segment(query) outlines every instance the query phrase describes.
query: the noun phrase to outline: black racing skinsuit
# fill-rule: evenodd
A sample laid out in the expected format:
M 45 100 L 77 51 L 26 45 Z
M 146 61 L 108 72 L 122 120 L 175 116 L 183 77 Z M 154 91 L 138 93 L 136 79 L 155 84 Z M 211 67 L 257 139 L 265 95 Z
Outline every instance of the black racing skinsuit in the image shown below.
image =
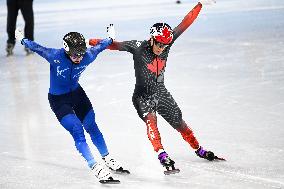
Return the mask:
M 135 88 L 132 99 L 134 105 L 140 118 L 145 122 L 144 118 L 149 112 L 154 113 L 158 112 L 173 128 L 177 129 L 180 127 L 182 120 L 182 113 L 180 109 L 170 93 L 169 93 L 164 84 L 164 75 L 168 54 L 171 47 L 175 40 L 191 25 L 198 15 L 202 7 L 202 6 L 199 2 L 185 17 L 179 25 L 173 30 L 173 34 L 174 34 L 172 43 L 167 47 L 164 50 L 161 55 L 158 56 L 153 53 L 152 47 L 149 41 L 139 41 L 135 40 L 119 42 L 115 41 L 113 43 L 108 49 L 114 50 L 125 51 L 130 52 L 133 56 L 135 73 L 136 81 Z M 100 40 L 96 39 L 92 39 L 89 41 L 90 45 L 94 45 Z

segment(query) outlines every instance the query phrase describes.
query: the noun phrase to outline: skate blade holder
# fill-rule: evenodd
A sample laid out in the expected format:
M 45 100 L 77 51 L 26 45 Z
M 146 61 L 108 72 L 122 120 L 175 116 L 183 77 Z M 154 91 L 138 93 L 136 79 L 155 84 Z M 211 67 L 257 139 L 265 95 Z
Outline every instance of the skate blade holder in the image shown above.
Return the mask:
M 121 166 L 120 168 L 114 171 L 116 174 L 130 174 L 130 171 L 122 168 Z
M 98 181 L 102 184 L 120 184 L 120 181 L 118 180 L 116 180 L 112 178 L 111 179 L 103 180 Z
M 165 171 L 164 172 L 165 175 L 169 175 L 179 173 L 180 171 L 180 170 L 175 168 L 174 166 L 169 166 L 171 167 L 166 167 L 167 170 Z
M 214 160 L 221 161 L 226 161 L 226 159 L 221 157 L 216 156 L 215 155 Z

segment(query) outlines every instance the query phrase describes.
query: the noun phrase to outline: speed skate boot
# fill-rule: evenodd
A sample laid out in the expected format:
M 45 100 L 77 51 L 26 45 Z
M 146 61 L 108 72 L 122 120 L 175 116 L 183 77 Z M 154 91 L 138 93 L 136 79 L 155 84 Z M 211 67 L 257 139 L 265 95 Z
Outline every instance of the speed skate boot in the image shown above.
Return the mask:
M 6 49 L 7 55 L 8 56 L 13 55 L 13 49 L 15 45 L 11 43 L 7 43 Z
M 97 178 L 98 178 L 100 183 L 105 184 L 116 184 L 121 182 L 118 180 L 113 179 L 113 177 L 111 173 L 104 167 L 105 166 L 99 163 L 96 163 L 92 168 L 92 170 Z
M 169 155 L 165 152 L 166 151 L 162 152 L 158 155 L 158 159 L 159 159 L 162 166 L 166 168 L 166 172 L 165 170 L 164 173 L 166 175 L 177 173 L 181 171 L 180 170 L 175 168 L 174 164 L 176 163 L 168 156 Z
M 201 145 L 195 152 L 197 155 L 198 156 L 201 158 L 203 158 L 209 161 L 218 160 L 225 161 L 227 160 L 221 157 L 216 156 L 213 152 L 205 150 Z
M 34 52 L 30 50 L 30 49 L 25 47 L 24 49 L 26 52 L 26 54 L 27 56 L 34 53 Z
M 213 152 L 205 150 L 201 145 L 195 152 L 197 155 L 198 156 L 201 158 L 203 158 L 207 160 L 212 161 L 215 159 L 215 156 Z
M 158 155 L 158 159 L 159 159 L 161 164 L 165 167 L 169 167 L 175 164 L 176 163 L 172 160 L 171 159 L 165 151 L 163 152 L 162 152 Z
M 112 170 L 116 172 L 117 173 L 130 174 L 129 170 L 124 169 L 119 162 L 118 162 L 108 154 L 108 155 L 102 158 L 104 161 L 107 167 Z

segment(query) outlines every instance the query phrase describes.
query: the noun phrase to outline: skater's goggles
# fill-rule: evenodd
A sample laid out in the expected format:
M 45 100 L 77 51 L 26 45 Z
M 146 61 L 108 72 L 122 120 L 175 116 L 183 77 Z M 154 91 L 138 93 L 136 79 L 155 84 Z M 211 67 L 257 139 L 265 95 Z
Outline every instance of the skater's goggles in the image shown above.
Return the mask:
M 78 59 L 84 56 L 85 53 L 78 53 L 76 54 L 70 54 L 70 57 L 74 59 Z
M 155 40 L 154 39 L 154 44 L 158 47 L 162 49 L 163 49 L 169 46 L 169 45 L 159 42 Z

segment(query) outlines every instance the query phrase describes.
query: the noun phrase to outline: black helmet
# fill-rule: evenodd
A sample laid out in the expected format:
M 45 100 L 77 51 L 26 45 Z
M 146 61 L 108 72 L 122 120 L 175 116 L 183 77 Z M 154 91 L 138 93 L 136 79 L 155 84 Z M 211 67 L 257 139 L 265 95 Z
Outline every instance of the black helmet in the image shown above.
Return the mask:
M 63 38 L 63 46 L 66 53 L 70 56 L 83 56 L 85 53 L 87 48 L 86 46 L 85 39 L 83 35 L 77 32 L 68 32 Z

